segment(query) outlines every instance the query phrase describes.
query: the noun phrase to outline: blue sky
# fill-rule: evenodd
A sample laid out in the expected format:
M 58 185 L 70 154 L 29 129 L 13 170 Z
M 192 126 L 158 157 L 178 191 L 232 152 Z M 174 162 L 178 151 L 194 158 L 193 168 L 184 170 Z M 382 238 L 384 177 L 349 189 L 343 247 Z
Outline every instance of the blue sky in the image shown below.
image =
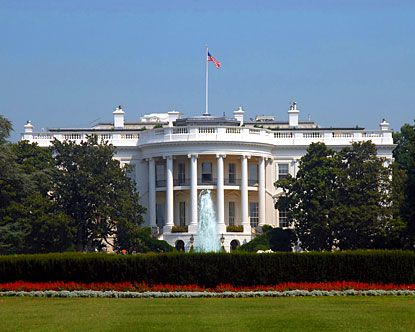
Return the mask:
M 286 119 L 288 106 L 295 99 L 299 105 L 301 118 L 311 118 L 323 126 L 360 126 L 376 130 L 381 119 L 386 118 L 396 130 L 404 123 L 413 123 L 415 95 L 415 1 L 358 0 L 225 1 L 156 1 L 60 0 L 0 1 L 0 113 L 12 121 L 15 129 L 13 140 L 18 139 L 26 121 L 31 119 L 37 131 L 49 127 L 88 127 L 96 121 L 112 121 L 112 112 L 117 104 L 124 105 L 127 121 L 135 121 L 143 114 L 177 109 L 187 115 L 198 115 L 204 111 L 205 43 L 209 44 L 211 53 L 223 63 L 220 70 L 210 67 L 210 113 L 220 115 L 224 112 L 229 115 L 241 104 L 250 118 L 258 114 L 274 115 L 279 119 Z

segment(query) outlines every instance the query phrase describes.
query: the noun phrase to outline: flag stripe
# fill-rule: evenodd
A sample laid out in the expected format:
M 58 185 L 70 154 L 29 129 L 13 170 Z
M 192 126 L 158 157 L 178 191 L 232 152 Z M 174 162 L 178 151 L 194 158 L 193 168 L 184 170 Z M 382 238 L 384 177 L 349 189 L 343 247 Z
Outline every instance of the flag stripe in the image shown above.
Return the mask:
M 221 63 L 213 57 L 210 53 L 211 52 L 208 52 L 208 56 L 207 61 L 212 61 L 215 65 L 217 69 L 219 69 L 221 65 Z

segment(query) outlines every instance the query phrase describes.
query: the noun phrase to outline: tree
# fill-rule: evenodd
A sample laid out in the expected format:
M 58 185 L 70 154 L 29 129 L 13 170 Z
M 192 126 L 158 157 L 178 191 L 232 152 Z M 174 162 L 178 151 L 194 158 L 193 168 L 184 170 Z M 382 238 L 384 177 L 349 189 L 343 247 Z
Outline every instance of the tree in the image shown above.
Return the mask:
M 2 115 L 0 115 L 0 144 L 5 144 L 8 137 L 9 137 L 12 130 L 12 125 L 10 121 Z
M 25 195 L 26 187 L 14 158 L 11 144 L 7 140 L 12 129 L 10 121 L 0 115 L 0 254 L 14 253 L 16 249 L 22 248 L 27 234 L 27 229 L 22 228 L 19 222 L 14 219 L 13 211 L 20 206 L 22 206 L 22 200 Z
M 0 189 L 1 200 L 0 205 L 0 253 L 4 254 L 21 253 L 30 253 L 60 251 L 66 250 L 72 246 L 72 233 L 71 220 L 59 207 L 49 194 L 52 187 L 52 173 L 56 170 L 52 156 L 50 151 L 39 147 L 35 144 L 31 144 L 27 142 L 20 142 L 16 144 L 3 144 L 3 151 L 7 151 L 7 158 L 2 158 L 0 163 L 4 161 L 5 165 L 0 166 L 0 180 L 3 184 Z
M 406 223 L 406 227 L 404 236 L 404 240 L 407 248 L 413 249 L 415 246 L 415 172 L 415 122 L 414 125 L 406 124 L 402 126 L 400 132 L 394 133 L 394 141 L 397 146 L 393 153 L 394 157 L 399 169 L 401 170 L 402 178 L 404 178 L 403 190 L 404 196 L 400 211 L 402 218 Z
M 374 248 L 387 246 L 384 242 L 401 230 L 401 221 L 393 219 L 391 195 L 393 191 L 391 179 L 392 174 L 391 168 L 384 166 L 385 160 L 377 156 L 376 146 L 370 141 L 364 142 L 354 142 L 351 147 L 344 148 L 339 152 L 338 193 L 338 199 L 334 208 L 334 217 L 335 223 L 333 227 L 334 233 L 338 242 L 337 246 L 341 249 Z
M 125 230 L 129 230 L 128 234 L 135 233 L 131 230 L 137 229 L 143 221 L 142 214 L 146 211 L 139 203 L 139 196 L 135 189 L 134 183 L 127 177 L 127 168 L 121 168 L 119 161 L 113 159 L 114 147 L 104 142 L 99 145 L 97 137 L 93 135 L 79 144 L 71 141 L 62 142 L 55 140 L 52 148 L 59 171 L 55 177 L 55 185 L 53 196 L 66 213 L 74 220 L 76 231 L 76 250 L 81 251 L 89 251 L 98 250 L 102 247 L 104 242 L 111 245 L 108 240 L 110 237 L 117 236 L 117 231 L 126 233 Z
M 384 166 L 385 161 L 376 155 L 376 146 L 371 142 L 360 142 L 336 152 L 327 148 L 322 142 L 309 145 L 306 155 L 301 158 L 297 178 L 289 178 L 277 181 L 276 185 L 283 189 L 284 194 L 276 204 L 276 208 L 287 210 L 289 219 L 294 222 L 295 230 L 303 248 L 307 250 L 331 250 L 335 248 L 344 249 L 400 247 L 399 237 L 403 224 L 396 212 L 399 201 L 399 181 L 391 181 L 393 168 Z
M 284 195 L 276 202 L 276 208 L 287 211 L 288 219 L 294 221 L 295 230 L 303 248 L 309 250 L 331 250 L 334 243 L 334 235 L 332 231 L 333 211 L 337 199 L 336 194 L 338 163 L 335 152 L 322 143 L 312 143 L 308 148 L 306 153 L 300 160 L 299 170 L 295 179 L 291 177 L 277 181 L 276 186 L 282 188 Z

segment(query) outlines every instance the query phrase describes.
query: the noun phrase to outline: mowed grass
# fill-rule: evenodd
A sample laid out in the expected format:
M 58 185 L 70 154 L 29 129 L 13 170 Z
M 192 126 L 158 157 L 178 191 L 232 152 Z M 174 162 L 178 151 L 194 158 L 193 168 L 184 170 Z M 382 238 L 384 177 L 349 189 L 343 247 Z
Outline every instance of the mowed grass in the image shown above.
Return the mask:
M 0 331 L 123 331 L 127 330 L 146 331 L 315 331 L 415 331 L 415 297 L 386 297 L 311 297 L 279 298 L 217 299 L 200 298 L 196 299 L 136 299 L 86 298 L 0 298 Z

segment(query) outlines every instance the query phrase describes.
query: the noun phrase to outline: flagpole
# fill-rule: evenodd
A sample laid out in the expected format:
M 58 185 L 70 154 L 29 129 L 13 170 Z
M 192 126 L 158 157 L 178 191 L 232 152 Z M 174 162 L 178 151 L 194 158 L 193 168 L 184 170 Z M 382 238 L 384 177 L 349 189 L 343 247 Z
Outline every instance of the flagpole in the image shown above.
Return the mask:
M 206 64 L 205 84 L 205 111 L 204 115 L 209 115 L 208 108 L 208 46 L 206 45 L 205 44 L 206 48 L 206 54 L 205 58 Z

